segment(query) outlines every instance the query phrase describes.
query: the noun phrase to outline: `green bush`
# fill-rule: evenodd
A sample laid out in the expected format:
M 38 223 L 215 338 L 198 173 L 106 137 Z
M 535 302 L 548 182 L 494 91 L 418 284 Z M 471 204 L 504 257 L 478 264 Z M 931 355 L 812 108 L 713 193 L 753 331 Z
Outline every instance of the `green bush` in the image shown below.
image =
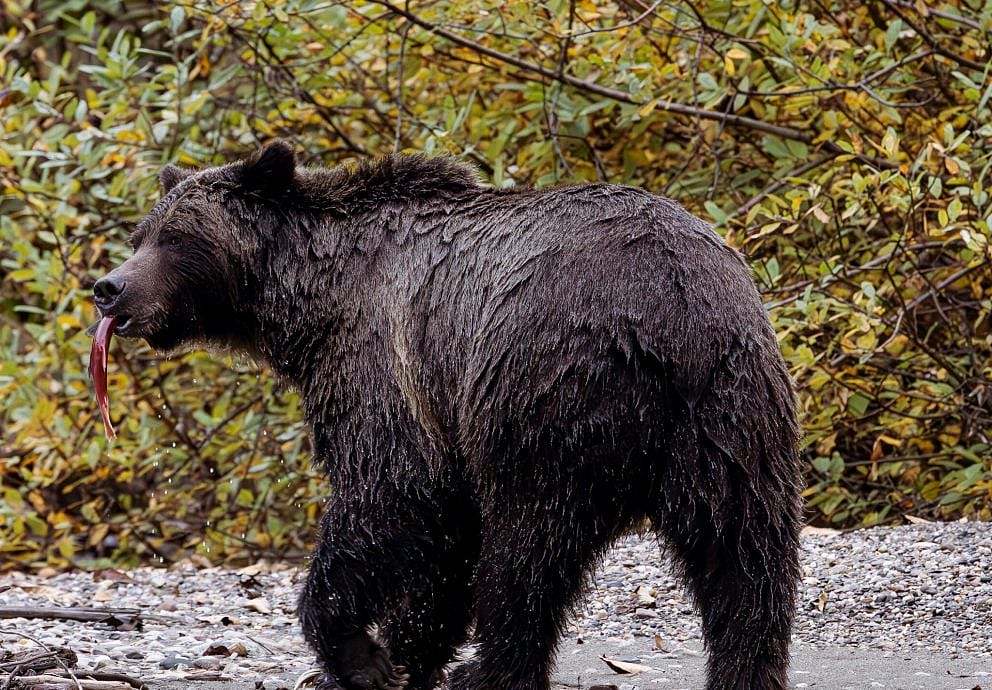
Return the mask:
M 961 0 L 938 4 L 897 0 L 796 3 L 619 0 L 422 2 L 281 0 L 190 2 L 6 0 L 0 13 L 0 259 L 4 275 L 0 298 L 0 424 L 0 567 L 93 565 L 176 559 L 195 549 L 216 562 L 303 554 L 326 487 L 311 470 L 298 398 L 248 362 L 212 359 L 202 354 L 163 360 L 141 344 L 116 342 L 111 359 L 111 409 L 121 435 L 114 445 L 104 441 L 87 377 L 90 285 L 125 256 L 128 228 L 155 202 L 157 169 L 166 162 L 203 166 L 227 161 L 276 136 L 291 138 L 310 164 L 335 164 L 396 150 L 448 153 L 473 162 L 497 186 L 605 179 L 668 194 L 711 221 L 752 260 L 802 399 L 811 519 L 846 526 L 891 522 L 904 516 L 992 518 L 992 304 L 990 167 L 992 163 L 992 9 L 977 11 Z

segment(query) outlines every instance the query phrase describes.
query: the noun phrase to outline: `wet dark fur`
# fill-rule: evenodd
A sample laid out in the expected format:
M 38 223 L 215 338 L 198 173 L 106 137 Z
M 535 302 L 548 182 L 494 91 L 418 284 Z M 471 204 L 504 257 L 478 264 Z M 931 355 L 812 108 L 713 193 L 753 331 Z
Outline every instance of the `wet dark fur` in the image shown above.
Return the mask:
M 649 518 L 700 608 L 709 656 L 709 689 L 784 689 L 795 598 L 800 511 L 796 421 L 790 381 L 747 266 L 711 229 L 675 203 L 637 189 L 601 184 L 505 192 L 480 187 L 469 170 L 449 160 L 399 156 L 349 169 L 296 170 L 289 147 L 276 143 L 247 162 L 194 174 L 169 167 L 162 175 L 168 193 L 144 226 L 141 240 L 162 248 L 169 233 L 184 233 L 191 246 L 211 247 L 195 259 L 176 251 L 171 310 L 200 325 L 177 325 L 178 316 L 159 318 L 143 335 L 167 348 L 191 339 L 233 345 L 261 357 L 301 391 L 318 458 L 334 487 L 299 608 L 304 634 L 327 672 L 323 688 L 399 687 L 405 666 L 410 688 L 434 688 L 473 623 L 478 657 L 451 672 L 450 689 L 547 689 L 558 638 L 598 559 L 615 539 Z M 204 305 L 182 283 L 201 285 L 203 271 L 215 287 Z M 163 297 L 144 295 L 133 301 L 163 302 Z

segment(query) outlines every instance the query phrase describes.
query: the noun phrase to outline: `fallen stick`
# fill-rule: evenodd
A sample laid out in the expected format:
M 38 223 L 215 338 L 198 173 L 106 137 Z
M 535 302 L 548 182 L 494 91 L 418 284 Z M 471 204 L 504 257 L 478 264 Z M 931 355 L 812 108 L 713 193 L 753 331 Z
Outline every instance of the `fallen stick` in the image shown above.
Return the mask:
M 162 616 L 142 613 L 140 609 L 123 608 L 56 607 L 52 608 L 38 607 L 0 606 L 0 619 L 21 618 L 47 620 L 68 620 L 82 622 L 91 622 L 104 623 L 115 628 L 132 629 L 141 627 L 143 621 L 153 621 L 174 622 L 178 619 Z
M 148 690 L 148 686 L 141 680 L 122 673 L 110 672 L 90 671 L 92 672 L 77 672 L 77 677 L 101 681 L 114 681 L 126 684 L 132 688 L 140 690 Z
M 68 620 L 86 622 L 103 622 L 111 618 L 119 621 L 129 618 L 140 618 L 140 609 L 105 609 L 74 607 L 58 607 L 54 608 L 34 607 L 2 606 L 0 610 L 0 619 L 20 618 L 48 620 Z
M 132 686 L 126 682 L 97 680 L 80 677 L 76 680 L 56 675 L 43 674 L 31 676 L 20 676 L 14 679 L 12 687 L 27 690 L 62 690 L 66 689 L 97 690 L 132 690 Z

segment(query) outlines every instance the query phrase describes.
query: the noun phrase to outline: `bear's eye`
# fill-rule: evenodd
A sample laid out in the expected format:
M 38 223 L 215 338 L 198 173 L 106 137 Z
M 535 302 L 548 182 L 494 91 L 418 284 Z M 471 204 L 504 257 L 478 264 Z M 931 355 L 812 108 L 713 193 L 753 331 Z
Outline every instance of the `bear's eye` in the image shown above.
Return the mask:
M 163 238 L 162 243 L 165 246 L 173 248 L 179 248 L 182 244 L 182 240 L 181 236 L 177 235 L 170 235 Z

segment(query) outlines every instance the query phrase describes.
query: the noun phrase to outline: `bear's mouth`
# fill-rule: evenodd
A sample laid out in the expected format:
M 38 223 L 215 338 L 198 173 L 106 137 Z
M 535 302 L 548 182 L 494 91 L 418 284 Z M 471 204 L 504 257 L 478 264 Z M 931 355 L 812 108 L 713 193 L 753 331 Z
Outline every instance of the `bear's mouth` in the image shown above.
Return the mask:
M 116 316 L 115 335 L 122 337 L 128 337 L 132 335 L 131 331 L 134 329 L 130 328 L 135 324 L 130 314 L 118 314 Z
M 101 317 L 113 317 L 115 321 L 114 335 L 121 337 L 137 337 L 135 331 L 139 328 L 135 324 L 135 320 L 128 314 L 101 314 Z M 99 321 L 86 328 L 86 333 L 92 337 L 96 334 L 99 323 Z

